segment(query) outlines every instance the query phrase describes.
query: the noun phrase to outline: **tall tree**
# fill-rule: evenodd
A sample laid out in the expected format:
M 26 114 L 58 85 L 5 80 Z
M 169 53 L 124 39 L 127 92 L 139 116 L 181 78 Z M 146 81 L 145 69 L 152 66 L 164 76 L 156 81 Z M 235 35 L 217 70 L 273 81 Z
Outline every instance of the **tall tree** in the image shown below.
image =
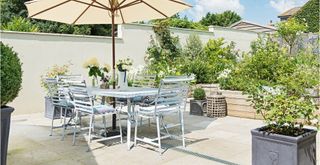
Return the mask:
M 207 15 L 200 20 L 200 23 L 205 26 L 209 26 L 212 25 L 226 27 L 231 25 L 232 24 L 241 20 L 241 17 L 236 13 L 232 11 L 228 10 L 220 14 L 216 13 L 207 13 Z

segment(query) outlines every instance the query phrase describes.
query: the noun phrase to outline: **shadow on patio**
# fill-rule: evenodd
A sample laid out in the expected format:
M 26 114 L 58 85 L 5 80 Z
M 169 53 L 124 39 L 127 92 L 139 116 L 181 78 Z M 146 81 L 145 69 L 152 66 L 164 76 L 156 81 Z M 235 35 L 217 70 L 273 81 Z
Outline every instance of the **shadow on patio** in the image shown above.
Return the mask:
M 139 143 L 137 147 L 133 147 L 129 152 L 126 148 L 126 143 L 120 144 L 118 139 L 105 142 L 94 142 L 89 146 L 91 150 L 87 152 L 88 146 L 84 137 L 78 135 L 76 146 L 72 146 L 72 135 L 67 135 L 64 141 L 61 141 L 60 130 L 56 129 L 53 136 L 49 136 L 50 127 L 50 120 L 44 118 L 42 114 L 33 114 L 29 115 L 13 116 L 9 145 L 8 164 L 16 165 L 21 164 L 87 164 L 94 165 L 107 163 L 112 164 L 180 164 L 250 164 L 251 156 L 251 144 L 250 129 L 262 125 L 261 121 L 231 117 L 219 118 L 220 119 L 196 116 L 190 116 L 187 111 L 184 116 L 185 120 L 185 127 L 187 147 L 182 149 L 180 140 L 163 140 L 162 143 L 165 151 L 161 157 L 158 152 L 149 150 L 155 150 L 155 147 Z M 156 129 L 152 123 L 151 128 L 147 125 L 138 128 L 139 135 L 155 136 Z M 171 122 L 178 121 L 178 118 L 169 117 L 164 119 Z M 178 129 L 174 128 L 172 134 L 180 133 Z M 121 122 L 125 127 L 125 121 Z

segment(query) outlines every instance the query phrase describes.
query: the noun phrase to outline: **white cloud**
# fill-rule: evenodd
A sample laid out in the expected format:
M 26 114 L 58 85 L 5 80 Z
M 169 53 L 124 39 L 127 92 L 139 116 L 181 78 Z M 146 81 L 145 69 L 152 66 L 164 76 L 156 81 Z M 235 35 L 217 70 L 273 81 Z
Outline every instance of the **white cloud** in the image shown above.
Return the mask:
M 231 10 L 241 15 L 242 15 L 244 11 L 244 7 L 240 2 L 240 0 L 195 0 L 195 4 L 192 6 L 194 7 L 187 11 L 186 10 L 186 14 L 192 17 L 194 21 L 198 21 L 199 20 L 207 14 L 207 12 L 216 13 L 221 13 L 227 10 Z
M 270 0 L 270 5 L 280 13 L 284 12 L 294 7 L 301 6 L 309 0 Z

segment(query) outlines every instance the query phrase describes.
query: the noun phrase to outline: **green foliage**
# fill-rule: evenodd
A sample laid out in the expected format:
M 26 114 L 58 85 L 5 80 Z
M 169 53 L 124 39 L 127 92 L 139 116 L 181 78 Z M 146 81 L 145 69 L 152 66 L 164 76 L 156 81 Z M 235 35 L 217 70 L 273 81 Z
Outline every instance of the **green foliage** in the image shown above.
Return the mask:
M 319 32 L 319 0 L 309 0 L 296 14 L 294 17 L 301 22 L 306 22 L 308 26 L 307 27 L 307 32 L 311 32 L 315 33 Z
M 177 37 L 172 36 L 171 32 L 170 31 L 166 22 L 158 22 L 160 23 L 154 26 L 155 37 L 151 37 L 150 45 L 147 49 L 147 55 L 145 59 L 146 61 L 147 66 L 146 66 L 148 74 L 152 74 L 156 75 L 156 80 L 157 82 L 162 78 L 167 75 L 176 75 L 180 73 L 176 69 L 180 66 L 177 62 L 179 58 L 181 55 L 182 50 L 179 42 L 179 38 Z
M 7 23 L 2 26 L 1 27 L 2 30 L 14 31 L 29 32 L 38 32 L 39 30 L 38 26 L 34 24 L 30 21 L 29 20 L 22 17 L 15 17 L 17 16 L 13 17 L 11 21 Z
M 57 76 L 66 75 L 70 73 L 69 70 L 70 72 L 70 67 L 71 63 L 69 64 L 65 64 L 61 66 L 57 65 L 54 65 L 50 68 L 49 68 L 45 74 L 40 76 L 40 81 L 41 87 L 43 87 L 47 93 L 48 97 L 49 95 L 49 87 L 47 83 L 46 84 L 46 79 L 49 78 L 56 78 Z
M 294 18 L 292 18 L 286 21 L 283 21 L 277 24 L 277 33 L 279 36 L 279 37 L 283 39 L 289 47 L 289 51 L 290 55 L 292 53 L 292 49 L 301 33 L 303 33 L 306 29 L 306 28 L 305 24 L 301 23 L 300 23 Z
M 12 101 L 17 97 L 19 92 L 21 88 L 22 78 L 22 74 L 21 63 L 17 53 L 13 51 L 13 49 L 7 45 L 5 45 L 1 42 L 0 41 L 1 53 L 1 60 L 0 58 L 1 68 L 1 106 L 3 106 Z
M 191 59 L 191 60 L 195 59 L 195 58 L 203 55 L 203 45 L 201 40 L 199 36 L 194 34 L 191 34 L 186 40 L 186 44 L 183 49 L 183 54 L 184 58 Z
M 219 79 L 220 84 L 223 89 L 229 89 L 245 91 L 249 91 L 253 87 L 261 85 L 270 86 L 278 83 L 277 81 L 281 75 L 285 74 L 286 76 L 292 73 L 294 69 L 294 65 L 292 64 L 290 59 L 281 48 L 279 44 L 272 39 L 271 36 L 262 37 L 260 36 L 256 41 L 252 43 L 251 48 L 250 54 L 245 55 L 242 60 L 232 71 L 228 76 Z
M 286 89 L 276 88 L 269 88 L 268 90 L 264 89 L 259 89 L 251 95 L 251 100 L 255 109 L 256 109 L 257 113 L 261 114 L 264 119 L 268 125 L 265 131 L 272 133 L 287 135 L 292 136 L 297 136 L 304 133 L 302 129 L 304 124 L 313 124 L 318 127 L 319 127 L 320 120 L 319 116 L 315 115 L 317 108 L 310 97 L 303 97 L 299 96 L 291 95 L 287 93 Z
M 26 18 L 27 16 L 27 12 L 26 8 L 24 4 L 24 2 L 29 1 L 27 0 L 1 0 L 0 6 L 1 10 L 1 24 L 5 24 L 13 19 L 13 17 L 21 17 L 19 16 Z
M 193 96 L 195 100 L 205 100 L 206 99 L 206 95 L 204 89 L 200 88 L 196 88 L 193 92 Z
M 212 74 L 212 81 L 217 83 L 217 79 L 219 75 L 223 70 L 232 68 L 236 63 L 237 59 L 237 52 L 233 50 L 235 46 L 233 42 L 229 44 L 226 43 L 223 38 L 220 38 L 216 39 L 210 39 L 204 48 L 204 53 L 206 58 L 210 65 L 210 69 Z
M 216 26 L 228 27 L 229 26 L 236 22 L 240 21 L 241 19 L 241 17 L 236 13 L 232 11 L 226 11 L 220 14 L 215 13 L 207 13 L 207 15 L 200 20 L 200 23 L 205 26 L 215 25 Z
M 201 30 L 208 30 L 208 27 L 201 24 L 197 22 L 190 21 L 187 17 L 182 18 L 181 19 L 179 15 L 173 15 L 175 16 L 165 19 L 156 20 L 150 21 L 150 22 L 154 24 L 159 24 L 161 22 L 167 24 L 167 26 L 171 27 L 182 28 L 192 29 Z
M 320 59 L 319 55 L 312 54 L 310 50 L 304 50 L 306 51 L 302 51 L 295 55 L 295 57 L 291 59 L 291 62 L 293 66 L 292 72 L 284 73 L 280 74 L 278 80 L 278 84 L 280 84 L 285 87 L 290 95 L 300 96 L 306 94 L 306 89 L 309 88 L 313 88 L 320 85 L 319 73 L 320 69 L 320 62 L 319 64 Z
M 10 28 L 0 27 L 4 30 L 25 31 L 31 32 L 30 28 L 31 29 L 37 29 L 36 31 L 48 33 L 58 33 L 69 34 L 90 35 L 94 35 L 111 36 L 111 25 L 72 25 L 61 23 L 49 21 L 32 19 L 32 20 L 27 19 L 27 10 L 24 4 L 27 0 L 1 0 L 1 24 L 4 25 L 10 24 Z M 23 20 L 22 23 L 17 22 L 15 19 L 17 17 Z M 28 25 L 26 31 L 26 25 Z

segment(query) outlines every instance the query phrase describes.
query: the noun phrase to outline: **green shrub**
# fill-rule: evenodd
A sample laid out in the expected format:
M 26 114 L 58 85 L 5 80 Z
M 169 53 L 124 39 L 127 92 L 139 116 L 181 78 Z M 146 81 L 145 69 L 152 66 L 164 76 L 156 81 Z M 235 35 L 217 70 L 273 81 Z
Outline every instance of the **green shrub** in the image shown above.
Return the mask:
M 190 74 L 194 74 L 196 79 L 196 83 L 211 83 L 216 82 L 220 72 L 224 71 L 223 70 L 232 68 L 236 64 L 237 58 L 237 53 L 234 49 L 234 43 L 226 44 L 223 38 L 217 39 L 210 39 L 202 49 L 202 47 L 198 48 L 192 48 L 191 49 L 192 45 L 188 45 L 189 42 L 196 46 L 198 45 L 203 46 L 200 44 L 194 44 L 197 42 L 202 42 L 200 41 L 187 42 L 187 51 L 185 50 L 188 60 L 183 63 L 184 65 L 181 70 L 182 73 Z M 190 58 L 187 52 L 200 52 L 192 54 L 196 54 Z
M 257 86 L 261 86 L 262 85 L 267 86 L 271 86 L 275 85 L 279 83 L 280 76 L 286 75 L 286 76 L 290 75 L 294 72 L 295 68 L 294 60 L 287 55 L 285 50 L 283 50 L 277 42 L 273 40 L 271 36 L 262 36 L 252 43 L 251 48 L 251 52 L 243 57 L 242 61 L 237 64 L 227 76 L 219 76 L 219 83 L 223 89 L 230 89 L 235 90 L 248 91 Z
M 305 97 L 290 95 L 285 88 L 279 87 L 281 88 L 270 88 L 267 90 L 262 88 L 258 88 L 256 92 L 252 93 L 250 97 L 254 107 L 256 109 L 257 113 L 261 114 L 267 124 L 267 125 L 264 131 L 271 133 L 281 134 L 291 136 L 296 136 L 300 135 L 304 133 L 303 128 L 303 124 L 314 125 L 320 127 L 320 119 L 318 115 L 315 115 L 317 108 L 310 97 Z
M 210 66 L 209 68 L 211 72 L 211 79 L 213 82 L 217 82 L 217 79 L 219 75 L 223 70 L 232 68 L 236 63 L 237 59 L 237 53 L 234 49 L 235 46 L 233 42 L 229 44 L 227 44 L 223 38 L 219 38 L 217 39 L 210 39 L 204 48 L 204 53 L 207 61 L 209 62 Z
M 3 106 L 12 101 L 18 96 L 18 92 L 19 92 L 21 88 L 22 76 L 21 63 L 16 52 L 13 51 L 12 48 L 0 42 L 1 52 L 1 102 L 1 106 Z
M 196 88 L 193 93 L 193 96 L 195 100 L 205 100 L 206 99 L 206 95 L 204 89 L 200 88 Z
M 5 24 L 0 28 L 3 30 L 13 31 L 30 32 L 38 32 L 39 30 L 38 26 L 34 24 L 30 21 L 29 20 L 22 17 L 13 17 L 13 19 L 9 22 Z

